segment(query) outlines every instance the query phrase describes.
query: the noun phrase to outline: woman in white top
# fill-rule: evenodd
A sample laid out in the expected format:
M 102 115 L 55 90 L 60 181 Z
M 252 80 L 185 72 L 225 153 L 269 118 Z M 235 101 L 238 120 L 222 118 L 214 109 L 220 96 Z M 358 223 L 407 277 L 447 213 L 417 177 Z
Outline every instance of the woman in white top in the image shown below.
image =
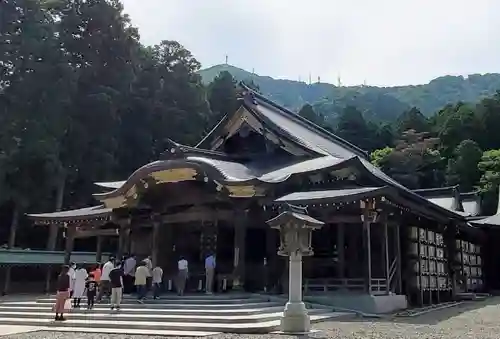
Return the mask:
M 68 273 L 67 273 L 70 279 L 70 288 L 69 286 L 70 295 L 72 298 L 74 289 L 75 282 L 76 264 L 73 262 L 72 262 L 68 271 Z
M 188 276 L 188 261 L 183 257 L 182 256 L 178 262 L 178 273 L 177 284 L 178 294 L 182 296 L 184 293 Z
M 82 267 L 79 267 L 75 272 L 74 288 L 73 297 L 74 305 L 75 309 L 80 307 L 81 299 L 84 295 L 85 293 L 85 289 L 86 279 L 88 278 L 88 274 L 86 269 Z
M 159 299 L 161 288 L 163 274 L 163 270 L 161 267 L 157 266 L 153 269 L 152 274 L 152 281 L 153 287 L 154 299 Z

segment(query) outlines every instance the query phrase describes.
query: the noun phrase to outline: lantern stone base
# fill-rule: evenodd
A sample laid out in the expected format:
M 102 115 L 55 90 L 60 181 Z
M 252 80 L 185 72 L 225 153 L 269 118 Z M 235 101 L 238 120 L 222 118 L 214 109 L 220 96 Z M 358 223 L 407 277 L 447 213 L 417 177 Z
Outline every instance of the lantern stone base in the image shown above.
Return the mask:
M 285 307 L 281 321 L 281 331 L 284 333 L 306 333 L 310 331 L 310 318 L 304 303 L 302 302 L 288 302 Z

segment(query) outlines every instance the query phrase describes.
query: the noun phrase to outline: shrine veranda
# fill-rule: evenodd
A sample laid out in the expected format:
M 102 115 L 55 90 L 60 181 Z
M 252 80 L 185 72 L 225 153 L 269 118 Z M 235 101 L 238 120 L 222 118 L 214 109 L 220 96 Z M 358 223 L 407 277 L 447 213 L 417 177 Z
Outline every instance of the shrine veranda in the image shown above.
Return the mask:
M 265 222 L 275 217 L 288 205 L 305 207 L 308 215 L 324 223 L 322 228 L 312 232 L 311 246 L 314 255 L 304 258 L 303 273 L 304 294 L 312 296 L 358 295 L 379 296 L 401 295 L 412 304 L 426 304 L 447 301 L 458 292 L 485 292 L 497 285 L 496 266 L 492 263 L 498 255 L 493 240 L 498 220 L 480 216 L 480 197 L 476 192 L 460 193 L 458 187 L 412 191 L 394 181 L 370 163 L 366 152 L 267 99 L 243 85 L 240 109 L 222 119 L 210 133 L 193 148 L 172 141 L 161 159 L 140 168 L 124 181 L 95 183 L 101 192 L 93 194 L 99 205 L 76 210 L 28 215 L 37 225 L 59 228 L 59 233 L 65 235 L 65 261 L 69 262 L 76 241 L 81 238 L 97 237 L 97 261 L 103 260 L 99 245 L 104 237 L 117 237 L 117 256 L 134 252 L 139 258 L 151 255 L 154 264 L 164 268 L 167 289 L 172 289 L 179 257 L 184 256 L 189 262 L 191 274 L 188 289 L 196 292 L 203 288 L 204 258 L 213 251 L 217 257 L 217 290 L 243 290 L 251 292 L 285 293 L 288 286 L 287 259 L 279 256 L 280 236 Z

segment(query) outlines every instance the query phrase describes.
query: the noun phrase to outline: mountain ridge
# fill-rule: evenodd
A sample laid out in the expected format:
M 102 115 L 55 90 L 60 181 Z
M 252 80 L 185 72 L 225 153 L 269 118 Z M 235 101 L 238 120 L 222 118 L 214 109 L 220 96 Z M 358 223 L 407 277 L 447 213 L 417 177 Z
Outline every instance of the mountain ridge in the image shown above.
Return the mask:
M 375 121 L 389 122 L 394 120 L 403 112 L 413 107 L 418 108 L 425 116 L 430 116 L 448 104 L 454 104 L 458 102 L 469 102 L 474 103 L 485 97 L 491 96 L 500 90 L 500 74 L 496 73 L 476 74 L 471 74 L 467 76 L 457 76 L 445 75 L 434 79 L 425 84 L 387 87 L 369 86 L 338 86 L 328 83 L 314 83 L 310 84 L 300 81 L 284 79 L 275 79 L 269 76 L 258 75 L 228 64 L 219 64 L 198 71 L 204 83 L 210 83 L 221 72 L 227 71 L 238 81 L 252 81 L 260 88 L 261 92 L 275 101 L 287 107 L 296 111 L 306 104 L 312 104 L 316 111 L 328 118 L 331 117 L 335 118 L 339 111 L 349 105 L 355 106 L 363 112 L 364 116 Z

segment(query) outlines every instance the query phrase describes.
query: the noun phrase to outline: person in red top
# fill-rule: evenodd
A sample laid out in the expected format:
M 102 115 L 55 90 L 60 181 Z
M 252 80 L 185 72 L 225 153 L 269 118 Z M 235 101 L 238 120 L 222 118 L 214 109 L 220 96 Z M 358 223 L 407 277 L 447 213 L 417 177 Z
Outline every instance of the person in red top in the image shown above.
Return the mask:
M 97 263 L 95 268 L 91 273 L 94 277 L 94 282 L 95 280 L 98 284 L 100 282 L 102 271 L 101 273 L 100 263 Z

